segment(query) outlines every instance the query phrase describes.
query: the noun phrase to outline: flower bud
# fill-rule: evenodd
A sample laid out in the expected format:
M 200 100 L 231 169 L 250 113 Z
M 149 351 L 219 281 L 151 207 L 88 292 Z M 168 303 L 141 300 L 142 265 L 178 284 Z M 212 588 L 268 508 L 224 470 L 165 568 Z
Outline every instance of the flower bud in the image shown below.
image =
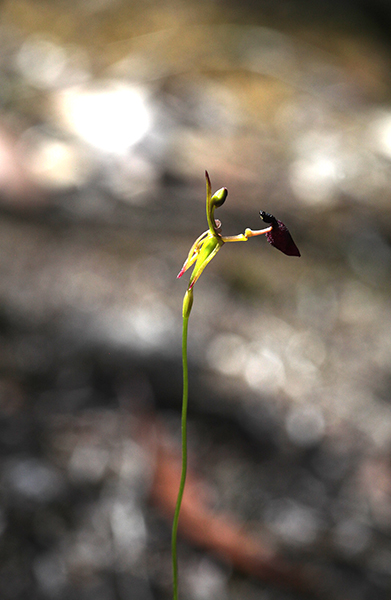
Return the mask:
M 222 206 L 226 199 L 228 194 L 228 190 L 224 187 L 215 192 L 211 198 L 211 207 L 218 208 Z
M 188 318 L 190 314 L 193 303 L 193 288 L 188 288 L 184 296 L 183 303 L 183 307 L 182 314 L 184 318 Z

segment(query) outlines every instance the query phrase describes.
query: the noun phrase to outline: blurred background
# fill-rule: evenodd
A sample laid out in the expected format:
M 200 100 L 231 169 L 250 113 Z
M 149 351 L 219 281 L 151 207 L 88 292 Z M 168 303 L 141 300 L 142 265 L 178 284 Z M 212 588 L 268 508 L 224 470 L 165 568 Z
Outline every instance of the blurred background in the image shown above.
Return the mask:
M 171 598 L 170 528 L 177 487 L 180 450 L 181 362 L 181 305 L 187 279 L 175 280 L 193 240 L 206 229 L 204 169 L 209 171 L 213 188 L 228 187 L 228 200 L 218 213 L 226 236 L 261 227 L 259 209 L 273 213 L 287 224 L 302 254 L 301 260 L 280 254 L 262 238 L 225 246 L 197 284 L 190 328 L 189 494 L 185 497 L 179 552 L 181 598 L 188 600 L 294 600 L 310 597 L 350 600 L 381 600 L 391 597 L 391 571 L 391 7 L 387 0 L 257 0 L 167 0 L 2 0 L 0 10 L 0 594 L 3 600 L 165 600 Z

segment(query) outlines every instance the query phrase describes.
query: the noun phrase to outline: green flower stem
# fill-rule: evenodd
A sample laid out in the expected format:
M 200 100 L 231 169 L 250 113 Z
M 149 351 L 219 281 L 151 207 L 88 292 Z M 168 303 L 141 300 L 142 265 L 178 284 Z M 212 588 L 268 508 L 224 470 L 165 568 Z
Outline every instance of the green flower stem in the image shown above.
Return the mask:
M 185 486 L 187 467 L 187 419 L 188 397 L 188 358 L 187 353 L 188 323 L 193 300 L 193 292 L 191 288 L 186 291 L 183 303 L 182 351 L 183 379 L 182 414 L 181 420 L 182 448 L 182 467 L 181 476 L 174 517 L 172 529 L 172 541 L 171 545 L 172 555 L 173 581 L 173 600 L 178 600 L 178 574 L 177 551 L 177 534 L 180 510 Z

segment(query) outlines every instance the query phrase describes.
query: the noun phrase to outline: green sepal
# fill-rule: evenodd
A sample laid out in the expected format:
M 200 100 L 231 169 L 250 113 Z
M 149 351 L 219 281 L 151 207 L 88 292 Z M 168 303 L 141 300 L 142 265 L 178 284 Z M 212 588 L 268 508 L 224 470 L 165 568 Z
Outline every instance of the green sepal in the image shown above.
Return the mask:
M 189 289 L 192 288 L 200 276 L 202 272 L 207 265 L 213 258 L 224 243 L 221 237 L 215 234 L 208 231 L 206 237 L 202 241 L 201 247 L 200 247 L 196 261 L 189 283 Z

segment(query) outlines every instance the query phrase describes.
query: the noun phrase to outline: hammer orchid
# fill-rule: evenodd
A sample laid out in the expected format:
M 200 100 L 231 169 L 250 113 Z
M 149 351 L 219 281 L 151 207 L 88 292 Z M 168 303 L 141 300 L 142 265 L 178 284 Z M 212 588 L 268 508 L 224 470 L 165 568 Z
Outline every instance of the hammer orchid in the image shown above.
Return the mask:
M 300 253 L 286 226 L 269 213 L 260 210 L 260 216 L 269 227 L 259 230 L 245 229 L 244 233 L 232 236 L 222 236 L 221 231 L 222 227 L 220 221 L 214 217 L 215 209 L 221 207 L 227 198 L 228 191 L 225 187 L 220 189 L 212 195 L 209 175 L 206 171 L 206 213 L 208 225 L 208 229 L 198 237 L 192 246 L 180 272 L 177 277 L 180 278 L 190 267 L 194 266 L 183 301 L 182 357 L 183 373 L 183 390 L 181 423 L 182 437 L 182 468 L 178 494 L 174 516 L 172 534 L 173 596 L 173 600 L 178 600 L 177 534 L 179 516 L 186 479 L 187 465 L 187 417 L 188 395 L 188 369 L 187 350 L 188 322 L 193 302 L 193 288 L 205 268 L 225 243 L 232 242 L 244 242 L 251 238 L 265 234 L 269 243 L 287 255 L 300 257 Z

